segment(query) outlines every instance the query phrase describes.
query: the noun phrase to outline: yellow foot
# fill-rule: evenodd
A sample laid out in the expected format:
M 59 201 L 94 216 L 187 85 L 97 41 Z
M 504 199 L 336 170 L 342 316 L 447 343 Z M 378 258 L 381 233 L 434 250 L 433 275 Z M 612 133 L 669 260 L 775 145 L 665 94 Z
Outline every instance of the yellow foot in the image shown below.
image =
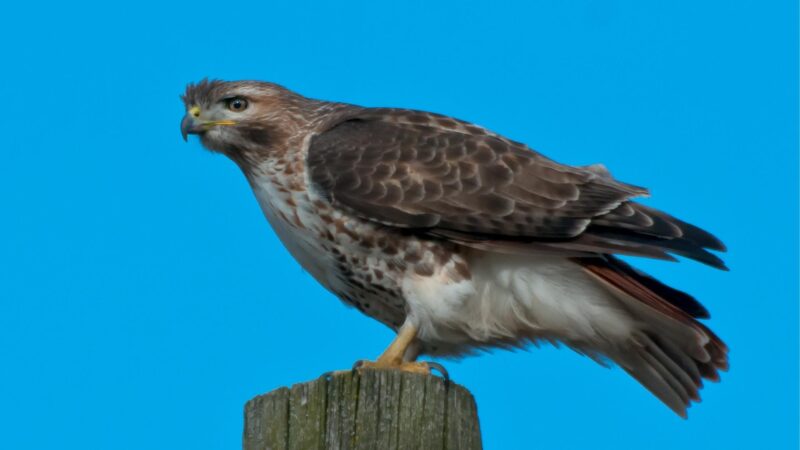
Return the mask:
M 428 375 L 434 370 L 438 371 L 444 379 L 449 380 L 449 375 L 444 366 L 438 363 L 427 361 L 405 362 L 391 362 L 379 359 L 377 361 L 359 360 L 353 365 L 353 370 L 372 369 L 393 370 L 397 370 L 414 373 L 418 373 Z
M 416 338 L 416 328 L 410 321 L 406 321 L 398 330 L 398 334 L 391 344 L 375 362 L 363 360 L 357 361 L 354 365 L 352 370 L 374 369 L 397 370 L 428 375 L 434 369 L 441 373 L 445 380 L 449 380 L 449 375 L 442 365 L 434 362 L 426 361 L 403 361 L 409 347 Z M 332 374 L 328 373 L 325 376 Z

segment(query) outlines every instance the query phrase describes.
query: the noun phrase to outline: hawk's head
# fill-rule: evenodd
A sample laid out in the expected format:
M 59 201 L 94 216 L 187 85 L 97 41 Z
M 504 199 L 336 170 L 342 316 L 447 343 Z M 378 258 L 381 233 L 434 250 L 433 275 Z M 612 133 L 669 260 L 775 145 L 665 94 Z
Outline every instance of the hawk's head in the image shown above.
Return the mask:
M 298 125 L 303 102 L 311 101 L 275 84 L 256 81 L 243 81 L 229 82 L 204 80 L 198 83 L 188 85 L 182 99 L 185 103 L 186 113 L 181 123 L 181 132 L 185 141 L 190 133 L 199 135 L 202 143 L 206 148 L 224 153 L 236 159 L 244 153 L 264 153 L 269 151 L 271 144 L 276 142 Z

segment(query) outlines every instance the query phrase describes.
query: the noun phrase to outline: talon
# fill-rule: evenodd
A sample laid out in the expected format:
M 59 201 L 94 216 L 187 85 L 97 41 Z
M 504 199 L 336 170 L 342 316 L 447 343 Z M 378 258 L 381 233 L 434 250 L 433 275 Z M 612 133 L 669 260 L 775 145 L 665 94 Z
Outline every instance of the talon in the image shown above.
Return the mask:
M 430 361 L 426 361 L 425 363 L 429 368 L 430 369 L 434 369 L 439 372 L 444 379 L 446 381 L 450 381 L 449 373 L 447 371 L 445 367 L 441 364 L 436 362 Z
M 353 371 L 359 371 L 365 369 L 392 370 L 397 370 L 406 372 L 417 373 L 428 375 L 432 375 L 432 370 L 439 372 L 445 381 L 449 381 L 449 375 L 444 366 L 438 363 L 429 361 L 407 362 L 391 362 L 383 361 L 379 359 L 378 361 L 358 360 L 353 366 Z
M 356 360 L 352 366 L 351 370 L 354 371 L 359 369 L 363 367 L 367 361 L 368 360 Z
M 354 363 L 351 370 L 358 371 L 365 369 L 399 370 L 401 371 L 431 375 L 433 369 L 440 373 L 445 382 L 449 382 L 450 378 L 448 373 L 444 366 L 438 363 L 429 361 L 402 361 L 407 350 L 416 337 L 416 328 L 412 323 L 407 321 L 398 329 L 398 334 L 392 343 L 376 361 L 363 360 L 359 360 Z

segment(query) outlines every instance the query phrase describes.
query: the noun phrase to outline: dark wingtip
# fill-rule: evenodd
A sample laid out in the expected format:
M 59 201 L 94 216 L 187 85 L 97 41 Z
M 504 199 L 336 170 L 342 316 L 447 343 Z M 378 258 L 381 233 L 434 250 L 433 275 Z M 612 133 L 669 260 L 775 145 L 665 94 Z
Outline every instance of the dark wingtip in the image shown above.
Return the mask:
M 679 228 L 682 234 L 681 238 L 691 242 L 700 247 L 721 252 L 726 252 L 728 247 L 718 238 L 711 233 L 699 227 L 679 219 L 662 211 L 640 204 L 636 204 L 636 208 L 640 209 L 653 217 L 659 217 L 669 223 Z
M 670 249 L 670 251 L 716 269 L 727 272 L 730 270 L 722 259 L 716 255 L 703 248 L 698 247 L 693 249 L 686 249 L 682 248 L 678 249 L 674 248 Z
M 708 246 L 709 249 L 721 252 L 727 252 L 728 250 L 727 246 L 720 240 L 714 236 L 712 234 L 711 236 L 714 240 L 715 245 L 713 246 Z
M 685 255 L 700 262 L 715 268 L 726 272 L 730 270 L 722 259 L 715 255 L 703 249 Z
M 663 240 L 659 244 L 668 251 L 675 254 L 686 257 L 717 269 L 725 271 L 729 271 L 729 269 L 721 258 L 707 250 L 706 247 L 699 244 L 693 240 L 682 238 L 681 239 Z
M 703 230 L 696 227 L 692 227 L 703 233 L 702 238 L 698 239 L 696 234 L 692 234 L 689 238 L 705 248 L 716 251 L 723 252 L 727 252 L 728 248 L 722 241 L 715 236 Z

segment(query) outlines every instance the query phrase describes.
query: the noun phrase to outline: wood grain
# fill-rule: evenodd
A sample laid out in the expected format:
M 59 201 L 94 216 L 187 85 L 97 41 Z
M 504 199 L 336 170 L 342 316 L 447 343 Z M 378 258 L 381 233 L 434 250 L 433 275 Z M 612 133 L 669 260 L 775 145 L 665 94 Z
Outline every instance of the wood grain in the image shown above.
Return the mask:
M 315 449 L 481 449 L 481 439 L 476 405 L 473 397 L 465 388 L 438 377 L 387 370 L 366 370 L 359 372 L 341 372 L 287 388 L 283 387 L 250 400 L 245 407 L 244 450 Z

